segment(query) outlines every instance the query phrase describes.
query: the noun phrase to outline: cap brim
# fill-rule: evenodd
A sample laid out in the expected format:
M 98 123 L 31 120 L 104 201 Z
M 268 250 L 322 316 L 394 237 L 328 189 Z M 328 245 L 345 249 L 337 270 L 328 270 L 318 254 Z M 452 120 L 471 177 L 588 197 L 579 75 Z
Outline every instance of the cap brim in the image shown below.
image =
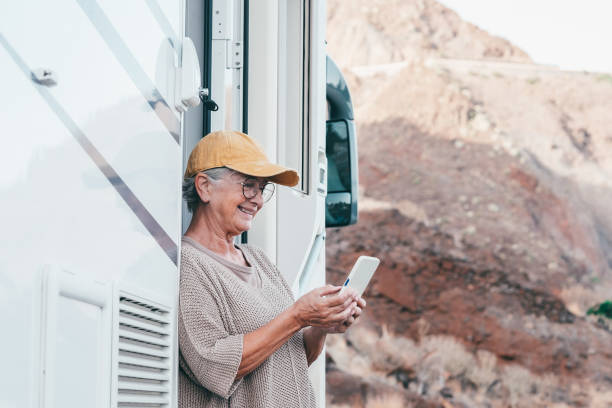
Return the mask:
M 299 175 L 295 170 L 268 162 L 250 162 L 248 163 L 239 163 L 228 165 L 226 167 L 244 174 L 247 175 L 257 177 L 264 177 L 275 183 L 291 187 L 297 185 L 299 181 Z

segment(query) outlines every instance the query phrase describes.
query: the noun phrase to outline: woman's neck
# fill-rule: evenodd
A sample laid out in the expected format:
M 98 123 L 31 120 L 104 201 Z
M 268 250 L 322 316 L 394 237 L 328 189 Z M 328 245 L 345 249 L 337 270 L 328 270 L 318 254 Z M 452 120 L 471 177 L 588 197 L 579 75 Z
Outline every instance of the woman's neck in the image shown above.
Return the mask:
M 235 248 L 234 236 L 224 231 L 220 228 L 215 228 L 216 224 L 213 220 L 209 219 L 204 211 L 196 211 L 192 218 L 191 222 L 184 235 L 189 237 L 205 247 L 231 261 L 242 264 L 243 257 L 241 252 Z

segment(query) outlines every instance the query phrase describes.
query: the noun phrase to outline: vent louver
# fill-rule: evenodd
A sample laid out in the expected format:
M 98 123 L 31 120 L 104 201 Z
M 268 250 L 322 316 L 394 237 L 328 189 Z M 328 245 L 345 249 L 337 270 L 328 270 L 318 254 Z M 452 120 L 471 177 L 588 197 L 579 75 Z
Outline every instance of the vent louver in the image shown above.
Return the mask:
M 170 310 L 149 304 L 121 294 L 119 302 L 118 383 L 117 406 L 136 408 L 169 407 L 171 364 Z

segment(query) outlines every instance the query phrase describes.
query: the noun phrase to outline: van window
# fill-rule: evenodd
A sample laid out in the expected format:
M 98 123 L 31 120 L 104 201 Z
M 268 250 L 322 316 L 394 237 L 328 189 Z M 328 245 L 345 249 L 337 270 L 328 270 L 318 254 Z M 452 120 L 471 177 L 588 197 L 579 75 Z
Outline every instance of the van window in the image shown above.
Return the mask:
M 343 120 L 338 121 L 327 122 L 326 126 L 327 140 L 327 144 L 326 148 L 328 163 L 328 193 L 351 191 L 351 175 L 349 147 L 349 141 L 347 123 Z

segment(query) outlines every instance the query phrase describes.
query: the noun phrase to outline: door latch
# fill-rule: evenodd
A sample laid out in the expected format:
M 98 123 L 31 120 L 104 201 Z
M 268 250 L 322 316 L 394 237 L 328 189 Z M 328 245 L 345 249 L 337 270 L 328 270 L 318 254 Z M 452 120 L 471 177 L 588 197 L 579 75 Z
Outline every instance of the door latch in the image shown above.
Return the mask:
M 207 88 L 201 88 L 199 91 L 199 97 L 203 104 L 203 107 L 207 110 L 214 111 L 218 111 L 219 108 L 217 104 L 214 100 L 210 99 L 209 98 L 209 89 Z

